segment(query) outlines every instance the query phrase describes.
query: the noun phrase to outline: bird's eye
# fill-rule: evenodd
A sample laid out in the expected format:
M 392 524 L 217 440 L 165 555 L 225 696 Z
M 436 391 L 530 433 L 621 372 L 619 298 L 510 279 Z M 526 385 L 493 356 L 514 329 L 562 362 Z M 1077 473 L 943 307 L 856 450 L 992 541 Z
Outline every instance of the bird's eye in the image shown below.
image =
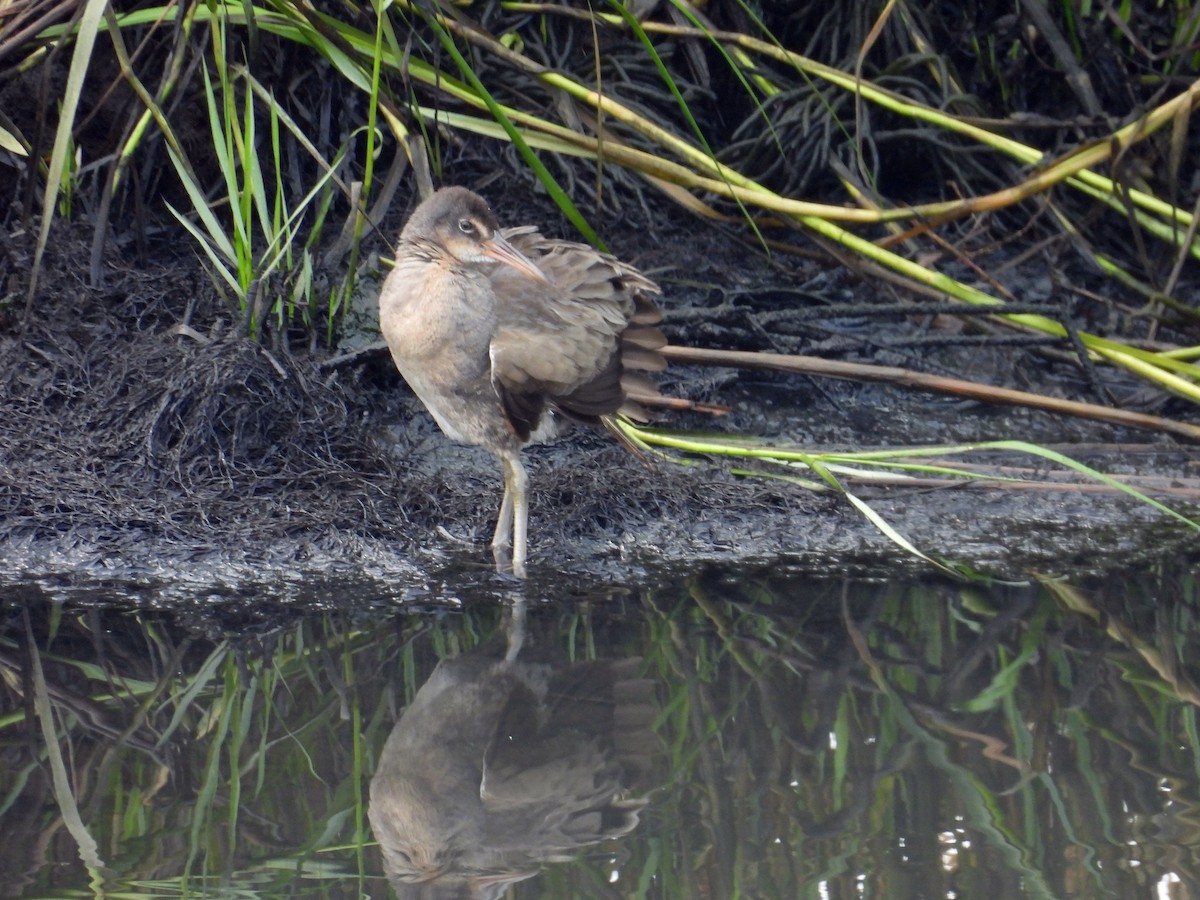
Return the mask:
M 459 220 L 458 225 L 459 228 L 462 233 L 470 235 L 475 233 L 476 229 L 474 224 L 470 219 L 464 218 Z

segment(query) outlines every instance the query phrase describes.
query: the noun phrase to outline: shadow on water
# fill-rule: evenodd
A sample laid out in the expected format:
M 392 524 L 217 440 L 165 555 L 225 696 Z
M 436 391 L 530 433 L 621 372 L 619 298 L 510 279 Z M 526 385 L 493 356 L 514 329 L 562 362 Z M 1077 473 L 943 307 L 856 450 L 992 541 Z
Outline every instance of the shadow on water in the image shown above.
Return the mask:
M 935 583 L 857 583 L 709 574 L 678 585 L 603 599 L 531 605 L 522 626 L 507 606 L 491 602 L 416 611 L 345 596 L 334 611 L 276 604 L 267 596 L 164 610 L 136 608 L 112 593 L 57 603 L 36 586 L 4 588 L 0 653 L 0 895 L 26 897 L 105 895 L 388 896 L 387 869 L 404 897 L 1076 897 L 1197 896 L 1200 884 L 1200 729 L 1197 722 L 1200 594 L 1193 573 L 997 589 Z

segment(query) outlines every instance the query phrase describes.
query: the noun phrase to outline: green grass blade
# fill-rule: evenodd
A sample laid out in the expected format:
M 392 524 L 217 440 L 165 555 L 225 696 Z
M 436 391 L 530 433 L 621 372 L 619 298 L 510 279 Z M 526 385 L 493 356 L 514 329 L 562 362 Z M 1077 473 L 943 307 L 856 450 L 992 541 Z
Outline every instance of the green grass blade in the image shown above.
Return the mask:
M 239 282 L 234 272 L 229 269 L 226 262 L 221 256 L 206 235 L 202 232 L 181 213 L 168 203 L 167 208 L 193 237 L 201 247 L 217 273 L 230 287 L 239 299 L 244 299 L 244 289 Z
M 85 79 L 108 0 L 87 0 L 80 20 L 75 44 L 64 90 L 44 192 L 42 214 L 27 294 L 27 303 L 31 303 L 37 287 L 41 264 L 53 219 L 64 172 L 73 143 L 73 130 L 76 112 L 83 92 Z
M 591 243 L 604 251 L 606 247 L 545 166 L 529 146 L 501 107 L 491 95 L 457 48 L 449 31 L 434 16 L 426 15 L 426 20 L 434 30 L 443 47 L 456 63 L 461 74 L 471 86 L 496 120 L 500 123 L 509 139 L 556 203 L 579 232 Z
M 1195 531 L 1200 531 L 1200 522 L 1187 517 L 1144 493 L 1112 476 L 1090 467 L 1056 451 L 1021 441 L 1008 440 L 984 443 L 976 446 L 986 449 L 1004 449 L 1027 453 L 1053 461 L 1106 485 L 1123 492 L 1186 525 Z

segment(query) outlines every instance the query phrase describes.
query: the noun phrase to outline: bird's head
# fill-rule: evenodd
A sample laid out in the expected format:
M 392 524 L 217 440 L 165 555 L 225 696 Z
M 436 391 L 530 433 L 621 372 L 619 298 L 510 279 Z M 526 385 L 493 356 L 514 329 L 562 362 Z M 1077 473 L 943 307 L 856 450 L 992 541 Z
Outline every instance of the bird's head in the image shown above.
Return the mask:
M 547 282 L 547 278 L 538 266 L 517 250 L 499 233 L 499 224 L 487 203 L 476 194 L 462 187 L 448 187 L 437 191 L 419 205 L 410 218 L 401 235 L 401 240 L 430 243 L 460 263 L 470 266 L 489 266 L 499 263 L 507 265 L 538 281 Z

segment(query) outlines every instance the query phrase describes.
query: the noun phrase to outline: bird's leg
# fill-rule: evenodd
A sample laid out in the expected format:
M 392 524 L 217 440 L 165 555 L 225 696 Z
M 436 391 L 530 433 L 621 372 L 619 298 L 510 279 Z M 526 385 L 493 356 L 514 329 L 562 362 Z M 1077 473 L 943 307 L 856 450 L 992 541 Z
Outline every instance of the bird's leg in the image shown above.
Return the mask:
M 495 525 L 494 534 L 491 546 L 499 564 L 500 555 L 507 555 L 505 551 L 511 548 L 513 499 L 510 487 L 509 469 L 507 463 L 502 460 L 504 488 L 502 501 Z
M 504 493 L 492 543 L 493 554 L 499 568 L 504 568 L 505 550 L 511 545 L 512 551 L 511 555 L 512 573 L 519 578 L 526 577 L 525 563 L 526 557 L 528 510 L 526 471 L 517 454 L 500 456 L 504 474 Z
M 526 578 L 525 566 L 527 545 L 528 513 L 527 478 L 526 471 L 519 458 L 514 457 L 512 461 L 513 465 L 513 543 L 512 558 L 513 574 L 519 578 Z
M 505 660 L 511 662 L 516 660 L 522 648 L 526 638 L 526 602 L 523 594 L 518 594 L 512 603 L 510 609 L 510 617 L 506 627 L 507 645 Z

